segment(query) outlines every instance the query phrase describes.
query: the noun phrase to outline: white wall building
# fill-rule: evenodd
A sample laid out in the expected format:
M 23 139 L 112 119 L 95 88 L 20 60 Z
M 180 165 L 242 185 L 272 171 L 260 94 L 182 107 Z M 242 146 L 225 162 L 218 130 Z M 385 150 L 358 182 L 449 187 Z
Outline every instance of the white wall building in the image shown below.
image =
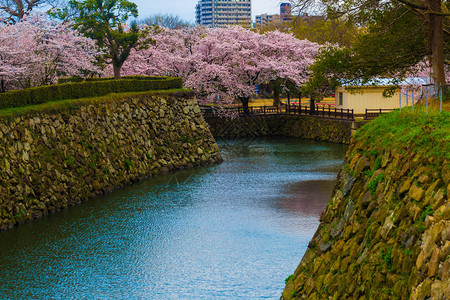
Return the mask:
M 429 78 L 417 77 L 410 77 L 398 83 L 398 85 L 401 89 L 396 89 L 392 97 L 387 98 L 382 94 L 385 90 L 394 86 L 394 81 L 391 79 L 382 78 L 375 81 L 371 82 L 364 86 L 357 83 L 351 85 L 341 86 L 336 89 L 335 100 L 335 107 L 339 109 L 353 109 L 355 114 L 364 114 L 367 109 L 392 109 L 409 106 L 425 96 L 423 87 L 430 85 L 431 82 Z

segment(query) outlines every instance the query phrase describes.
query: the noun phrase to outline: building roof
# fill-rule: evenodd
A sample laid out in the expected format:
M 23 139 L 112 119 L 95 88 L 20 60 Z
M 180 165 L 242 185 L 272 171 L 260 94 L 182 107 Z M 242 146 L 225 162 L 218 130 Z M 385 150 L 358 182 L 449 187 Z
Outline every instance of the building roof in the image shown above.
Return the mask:
M 361 80 L 356 80 L 352 82 L 343 84 L 342 87 L 381 87 L 392 86 L 396 85 L 403 86 L 414 85 L 418 86 L 434 84 L 433 83 L 430 77 L 408 77 L 398 83 L 398 79 L 392 78 L 379 78 L 371 80 L 363 85 Z

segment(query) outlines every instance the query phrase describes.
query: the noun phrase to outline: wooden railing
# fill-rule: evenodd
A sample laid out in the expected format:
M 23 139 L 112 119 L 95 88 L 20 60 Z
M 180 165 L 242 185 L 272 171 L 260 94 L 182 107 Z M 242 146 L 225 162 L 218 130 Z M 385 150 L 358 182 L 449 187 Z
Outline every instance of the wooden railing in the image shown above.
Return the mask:
M 379 108 L 381 109 L 366 109 L 365 112 L 365 117 L 363 117 L 367 120 L 373 119 L 377 117 L 381 114 L 386 113 L 388 113 L 394 110 L 395 109 L 383 109 Z
M 354 120 L 354 113 L 353 109 L 342 109 L 336 108 L 329 106 L 328 107 L 322 106 L 316 106 L 313 110 L 308 106 L 301 106 L 291 105 L 286 108 L 288 114 L 292 114 L 309 115 L 327 118 L 340 119 L 347 119 Z
M 354 113 L 353 109 L 337 109 L 333 107 L 317 106 L 313 110 L 309 106 L 289 105 L 283 105 L 279 107 L 275 106 L 253 106 L 249 107 L 249 115 L 277 115 L 281 114 L 283 115 L 287 114 L 292 115 L 307 115 L 319 117 L 324 118 L 341 119 L 354 120 Z M 212 117 L 217 115 L 212 108 L 208 106 L 201 106 L 202 114 L 207 117 Z M 243 107 L 239 106 L 237 107 L 233 107 L 221 108 L 231 112 L 236 112 L 240 116 L 244 116 L 245 114 Z

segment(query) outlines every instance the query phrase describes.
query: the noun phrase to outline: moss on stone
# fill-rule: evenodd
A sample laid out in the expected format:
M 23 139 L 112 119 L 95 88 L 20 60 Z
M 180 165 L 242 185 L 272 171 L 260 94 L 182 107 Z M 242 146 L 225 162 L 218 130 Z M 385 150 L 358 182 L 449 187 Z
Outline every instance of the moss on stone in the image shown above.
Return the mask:
M 330 233 L 331 247 L 325 252 L 308 249 L 305 255 L 309 259 L 304 265 L 306 270 L 311 262 L 323 260 L 325 264 L 315 267 L 313 277 L 322 280 L 321 290 L 313 289 L 308 293 L 299 289 L 298 298 L 308 298 L 310 294 L 319 295 L 323 298 L 338 297 L 368 299 L 423 299 L 430 297 L 450 298 L 450 291 L 442 280 L 442 274 L 447 274 L 450 267 L 446 254 L 450 249 L 450 214 L 447 191 L 449 185 L 450 115 L 446 113 L 425 115 L 421 113 L 396 112 L 391 115 L 377 119 L 360 129 L 352 140 L 346 156 L 346 163 L 341 171 L 334 191 L 315 236 L 318 244 L 324 243 Z M 298 286 L 304 286 L 303 276 L 301 271 L 294 275 Z M 345 220 L 341 227 L 331 235 L 330 230 L 336 228 L 340 220 Z M 348 208 L 351 199 L 354 204 L 354 212 L 350 214 Z M 341 286 L 332 283 L 336 279 Z M 351 185 L 351 192 L 346 192 Z
M 4 175 L 0 175 L 0 229 L 6 229 L 12 226 L 105 193 L 125 185 L 161 172 L 211 163 L 221 160 L 219 150 L 201 114 L 192 92 L 183 90 L 162 92 L 148 92 L 110 95 L 103 97 L 62 101 L 29 107 L 0 111 L 0 152 L 2 156 L 0 163 Z M 190 144 L 186 144 L 179 136 L 190 137 Z M 185 108 L 189 108 L 187 113 L 183 112 Z

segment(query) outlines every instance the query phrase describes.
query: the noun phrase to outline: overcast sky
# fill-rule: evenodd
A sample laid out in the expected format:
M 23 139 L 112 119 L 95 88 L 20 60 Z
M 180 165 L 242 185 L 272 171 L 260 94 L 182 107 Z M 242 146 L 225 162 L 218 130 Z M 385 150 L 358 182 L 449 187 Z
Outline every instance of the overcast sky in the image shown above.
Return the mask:
M 183 19 L 195 23 L 195 6 L 198 2 L 198 0 L 167 0 L 163 1 L 159 0 L 131 0 L 138 5 L 139 13 L 139 20 L 149 16 L 160 13 L 163 14 L 170 14 L 177 15 Z M 280 0 L 252 0 L 252 20 L 254 21 L 256 15 L 265 13 L 272 14 L 279 14 L 279 8 Z

